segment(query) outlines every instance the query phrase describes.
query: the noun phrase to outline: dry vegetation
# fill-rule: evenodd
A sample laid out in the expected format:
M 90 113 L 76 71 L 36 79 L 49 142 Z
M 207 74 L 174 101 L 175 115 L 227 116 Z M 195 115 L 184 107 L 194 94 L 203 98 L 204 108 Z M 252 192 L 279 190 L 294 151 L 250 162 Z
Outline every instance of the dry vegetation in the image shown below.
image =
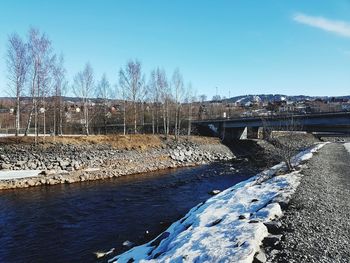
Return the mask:
M 129 150 L 134 149 L 145 150 L 151 148 L 156 148 L 164 146 L 166 142 L 165 136 L 157 135 L 94 135 L 90 136 L 54 136 L 39 137 L 38 141 L 40 145 L 50 145 L 58 143 L 65 144 L 84 144 L 88 145 L 101 144 L 106 144 L 111 146 L 116 149 L 127 149 Z M 12 136 L 14 137 L 0 137 L 0 145 L 19 144 L 35 144 L 35 138 L 30 136 L 18 137 Z M 188 140 L 195 143 L 202 144 L 219 144 L 220 140 L 217 138 L 197 136 L 184 136 L 179 138 L 179 141 Z M 174 141 L 176 137 L 172 136 L 168 136 L 168 141 Z

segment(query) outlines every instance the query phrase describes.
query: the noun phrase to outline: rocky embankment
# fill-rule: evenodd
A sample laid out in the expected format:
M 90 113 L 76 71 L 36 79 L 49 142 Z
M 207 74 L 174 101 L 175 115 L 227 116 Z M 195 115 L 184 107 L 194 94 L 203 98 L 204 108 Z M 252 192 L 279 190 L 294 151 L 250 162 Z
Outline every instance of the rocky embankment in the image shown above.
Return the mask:
M 291 200 L 281 220 L 276 222 L 274 229 L 275 238 L 275 242 L 271 243 L 265 248 L 268 256 L 268 262 L 321 262 L 325 263 L 340 262 L 350 262 L 350 223 L 349 219 L 350 215 L 350 176 L 349 172 L 350 166 L 350 156 L 341 143 L 332 143 L 327 145 L 312 159 L 305 166 L 302 172 L 303 176 L 301 183 Z
M 41 185 L 52 185 L 62 183 L 69 183 L 117 177 L 124 175 L 149 172 L 163 169 L 198 165 L 221 160 L 228 160 L 234 158 L 232 152 L 225 146 L 216 141 L 203 143 L 189 141 L 185 140 L 179 141 L 170 140 L 157 147 L 133 149 L 116 149 L 109 145 L 105 144 L 67 144 L 59 143 L 35 146 L 30 144 L 16 145 L 6 145 L 1 147 L 0 164 L 1 171 L 14 170 L 43 170 L 39 176 L 35 177 L 0 181 L 0 189 L 18 188 Z

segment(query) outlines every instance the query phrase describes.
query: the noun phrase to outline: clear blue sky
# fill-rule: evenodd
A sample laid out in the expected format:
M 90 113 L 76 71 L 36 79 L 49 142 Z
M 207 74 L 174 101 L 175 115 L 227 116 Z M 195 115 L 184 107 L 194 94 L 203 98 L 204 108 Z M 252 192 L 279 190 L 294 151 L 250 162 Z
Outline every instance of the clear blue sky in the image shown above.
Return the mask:
M 171 0 L 74 0 L 38 1 L 0 0 L 0 95 L 6 95 L 6 74 L 5 55 L 8 35 L 15 31 L 24 36 L 31 25 L 47 33 L 53 43 L 56 52 L 63 52 L 69 80 L 89 60 L 95 71 L 98 80 L 105 71 L 111 83 L 117 83 L 117 71 L 130 58 L 139 58 L 148 77 L 150 69 L 157 66 L 164 67 L 170 75 L 175 68 L 179 67 L 187 83 L 191 81 L 198 94 L 207 94 L 209 98 L 214 95 L 216 86 L 221 95 L 234 95 L 268 93 L 281 93 L 289 95 L 350 95 L 350 0 L 310 0 L 306 1 L 252 0 Z

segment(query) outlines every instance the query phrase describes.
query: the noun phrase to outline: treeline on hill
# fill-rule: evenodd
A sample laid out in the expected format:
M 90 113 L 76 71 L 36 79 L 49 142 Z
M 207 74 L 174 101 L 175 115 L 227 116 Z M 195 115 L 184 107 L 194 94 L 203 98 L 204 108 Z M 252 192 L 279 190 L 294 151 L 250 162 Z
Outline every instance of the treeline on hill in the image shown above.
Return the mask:
M 43 134 L 61 135 L 67 133 L 84 134 L 117 133 L 162 133 L 166 135 L 170 134 L 191 133 L 191 119 L 196 118 L 203 113 L 192 89 L 191 84 L 185 85 L 183 77 L 179 69 L 175 70 L 169 78 L 164 69 L 158 67 L 152 70 L 147 80 L 141 64 L 137 59 L 128 61 L 119 71 L 117 85 L 111 85 L 105 74 L 97 81 L 92 67 L 88 62 L 80 72 L 76 73 L 71 84 L 67 81 L 63 55 L 55 54 L 52 44 L 47 35 L 36 29 L 30 29 L 26 40 L 14 32 L 9 36 L 6 56 L 9 100 L 3 100 L 0 110 L 12 104 L 9 114 L 3 114 L 0 123 L 0 128 L 12 129 L 16 135 Z M 66 95 L 71 93 L 75 95 L 77 99 L 71 100 L 64 99 Z M 202 101 L 206 99 L 205 95 L 200 96 Z M 215 109 L 215 113 L 220 115 L 219 110 Z

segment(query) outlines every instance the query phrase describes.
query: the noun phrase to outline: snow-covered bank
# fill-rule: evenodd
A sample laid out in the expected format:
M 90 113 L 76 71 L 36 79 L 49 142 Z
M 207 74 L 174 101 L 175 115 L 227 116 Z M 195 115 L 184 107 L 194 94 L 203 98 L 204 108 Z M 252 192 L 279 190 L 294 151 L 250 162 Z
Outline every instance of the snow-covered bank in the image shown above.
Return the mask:
M 277 172 L 285 169 L 285 165 L 282 163 L 228 189 L 191 209 L 184 218 L 174 223 L 164 232 L 155 239 L 148 243 L 134 248 L 108 261 L 111 262 L 196 262 L 252 262 L 256 253 L 259 251 L 262 240 L 269 234 L 265 223 L 279 217 L 283 214 L 279 203 L 287 201 L 298 186 L 301 176 L 298 171 L 283 175 L 274 176 Z M 311 158 L 313 154 L 325 144 L 319 144 L 298 154 L 293 160 L 294 165 L 298 165 Z
M 40 170 L 21 170 L 19 171 L 0 171 L 0 180 L 7 180 L 18 179 L 34 177 L 38 176 L 42 171 Z
M 344 146 L 349 153 L 350 155 L 350 143 L 344 143 Z

